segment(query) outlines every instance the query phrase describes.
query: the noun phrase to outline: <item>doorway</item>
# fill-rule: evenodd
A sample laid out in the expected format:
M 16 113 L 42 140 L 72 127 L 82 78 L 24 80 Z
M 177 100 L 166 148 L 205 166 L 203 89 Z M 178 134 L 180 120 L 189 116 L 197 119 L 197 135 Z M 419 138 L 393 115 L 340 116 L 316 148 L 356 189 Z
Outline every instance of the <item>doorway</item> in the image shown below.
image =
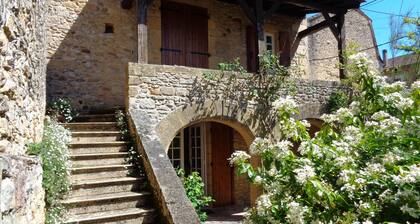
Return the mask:
M 222 124 L 216 123 L 212 123 L 211 127 L 211 131 L 212 161 L 212 182 L 213 196 L 215 200 L 214 206 L 218 207 L 225 206 L 233 204 L 233 168 L 229 164 L 228 160 L 233 152 L 232 149 L 232 138 L 233 134 L 231 128 Z
M 170 160 L 175 168 L 181 168 L 185 170 L 186 176 L 193 172 L 198 172 L 201 176 L 205 185 L 206 194 L 211 195 L 215 200 L 212 207 L 223 207 L 235 204 L 246 204 L 247 199 L 242 198 L 249 194 L 248 186 L 244 186 L 245 181 L 234 175 L 234 168 L 231 167 L 228 160 L 233 152 L 234 146 L 243 148 L 244 143 L 242 137 L 232 128 L 223 124 L 215 122 L 201 122 L 189 126 L 179 131 L 170 144 L 167 152 Z M 236 195 L 245 193 L 245 195 L 239 196 Z

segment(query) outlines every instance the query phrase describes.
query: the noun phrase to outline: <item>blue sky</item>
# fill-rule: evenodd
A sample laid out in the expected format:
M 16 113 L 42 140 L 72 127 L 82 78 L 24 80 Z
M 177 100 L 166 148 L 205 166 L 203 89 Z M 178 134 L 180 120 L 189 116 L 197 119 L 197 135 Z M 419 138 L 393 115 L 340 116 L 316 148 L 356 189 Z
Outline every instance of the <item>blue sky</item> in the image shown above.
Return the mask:
M 420 16 L 420 0 L 366 0 L 366 2 L 362 4 L 361 8 L 372 20 L 375 33 L 378 45 L 388 42 L 390 39 L 390 14 L 401 15 L 405 15 L 409 11 L 411 11 L 411 16 L 416 17 Z M 380 52 L 384 49 L 389 49 L 390 45 L 379 46 Z M 398 52 L 398 55 L 404 54 L 404 52 Z

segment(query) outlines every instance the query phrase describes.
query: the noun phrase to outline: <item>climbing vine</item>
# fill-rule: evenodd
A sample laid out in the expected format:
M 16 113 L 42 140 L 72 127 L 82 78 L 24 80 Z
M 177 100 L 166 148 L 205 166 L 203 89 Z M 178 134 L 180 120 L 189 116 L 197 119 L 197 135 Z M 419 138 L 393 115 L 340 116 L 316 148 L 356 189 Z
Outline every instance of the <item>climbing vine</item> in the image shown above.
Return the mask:
M 278 56 L 268 51 L 259 56 L 260 68 L 259 72 L 255 74 L 247 73 L 246 69 L 241 64 L 240 60 L 236 58 L 233 62 L 219 63 L 219 71 L 215 72 L 208 72 L 203 75 L 209 86 L 214 87 L 217 85 L 222 84 L 226 86 L 224 95 L 228 100 L 238 96 L 239 93 L 246 100 L 252 100 L 265 107 L 270 107 L 273 102 L 278 99 L 280 95 L 279 92 L 286 94 L 293 94 L 296 90 L 296 86 L 293 78 L 300 72 L 291 72 L 291 70 L 297 71 L 297 68 L 287 68 L 281 65 L 280 65 Z

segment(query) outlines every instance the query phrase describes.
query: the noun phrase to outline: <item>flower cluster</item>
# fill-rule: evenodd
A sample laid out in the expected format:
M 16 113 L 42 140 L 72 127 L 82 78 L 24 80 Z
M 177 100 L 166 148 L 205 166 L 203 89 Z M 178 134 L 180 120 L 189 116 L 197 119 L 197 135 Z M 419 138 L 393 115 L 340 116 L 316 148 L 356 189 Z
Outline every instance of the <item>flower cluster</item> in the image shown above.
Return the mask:
M 249 211 L 246 222 L 253 223 L 355 223 L 414 222 L 420 219 L 420 146 L 419 138 L 420 128 L 420 82 L 415 82 L 410 87 L 401 82 L 389 83 L 372 68 L 372 62 L 362 53 L 349 58 L 353 64 L 347 67 L 353 89 L 353 101 L 348 107 L 344 107 L 331 114 L 323 115 L 324 125 L 312 139 L 307 132 L 308 122 L 293 119 L 298 112 L 296 103 L 290 98 L 282 98 L 272 104 L 278 112 L 278 125 L 279 133 L 275 139 L 256 138 L 250 149 L 251 155 L 261 159 L 261 165 L 253 167 L 250 162 L 250 156 L 244 152 L 235 152 L 230 162 L 235 165 L 239 172 L 247 175 L 252 183 L 258 184 L 263 190 L 264 194 L 257 199 L 256 206 Z M 297 150 L 293 150 L 293 143 L 300 144 Z
M 231 165 L 238 164 L 245 162 L 251 158 L 251 156 L 244 151 L 235 151 L 231 156 L 229 160 Z
M 70 191 L 70 185 L 69 178 L 71 165 L 68 145 L 71 141 L 71 136 L 70 131 L 66 129 L 53 119 L 47 117 L 45 123 L 42 143 L 28 145 L 28 153 L 31 154 L 39 155 L 42 161 L 43 173 L 43 184 L 46 194 L 46 223 L 62 223 L 62 214 L 65 210 L 64 206 L 61 204 L 61 200 Z

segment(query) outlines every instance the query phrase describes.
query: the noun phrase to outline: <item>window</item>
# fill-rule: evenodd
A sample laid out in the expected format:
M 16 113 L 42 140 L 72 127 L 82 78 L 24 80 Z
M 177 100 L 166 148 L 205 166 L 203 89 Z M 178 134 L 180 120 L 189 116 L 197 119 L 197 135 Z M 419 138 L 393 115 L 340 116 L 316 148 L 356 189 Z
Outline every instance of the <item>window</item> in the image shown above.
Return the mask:
M 168 155 L 171 162 L 175 169 L 176 168 L 184 168 L 183 153 L 183 136 L 182 132 L 184 131 L 182 131 L 176 135 L 170 145 L 168 151 Z
M 170 144 L 168 150 L 168 156 L 174 168 L 181 168 L 185 169 L 187 173 L 193 172 L 195 171 L 203 175 L 204 163 L 204 135 L 203 131 L 204 129 L 204 125 L 201 124 L 192 126 L 180 131 L 174 138 Z M 184 138 L 184 134 L 188 134 L 185 139 Z M 184 160 L 184 153 L 186 158 Z
M 269 51 L 274 52 L 275 48 L 274 43 L 274 35 L 266 33 L 265 36 L 265 40 L 266 50 Z
M 201 126 L 192 126 L 194 127 L 190 127 L 190 141 L 189 139 L 190 145 L 190 151 L 189 149 L 190 154 L 189 159 L 190 159 L 191 169 L 192 172 L 196 171 L 197 172 L 201 174 L 202 174 L 202 152 L 201 131 Z
M 105 23 L 105 28 L 104 33 L 114 33 L 114 28 L 113 24 L 107 23 Z

